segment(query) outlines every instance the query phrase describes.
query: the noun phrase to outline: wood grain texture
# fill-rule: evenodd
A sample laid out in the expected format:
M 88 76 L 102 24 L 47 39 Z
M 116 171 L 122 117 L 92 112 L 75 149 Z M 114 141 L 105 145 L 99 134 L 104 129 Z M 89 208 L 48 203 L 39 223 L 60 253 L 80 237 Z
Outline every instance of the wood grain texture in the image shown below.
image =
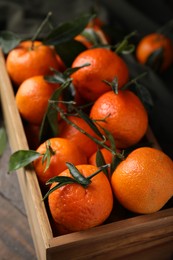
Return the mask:
M 30 229 L 29 227 L 25 209 L 16 173 L 8 174 L 8 164 L 9 158 L 11 154 L 11 150 L 7 139 L 6 147 L 0 159 L 0 259 L 4 260 L 13 259 L 20 260 L 24 259 L 28 260 L 31 259 L 36 260 L 36 255 Z M 0 112 L 0 127 L 4 127 L 4 124 L 1 111 Z
M 96 259 L 115 259 L 119 258 L 126 259 L 131 255 L 133 255 L 134 259 L 139 259 L 138 257 L 143 255 L 147 256 L 147 259 L 153 259 L 154 255 L 158 255 L 156 249 L 159 249 L 159 258 L 155 259 L 165 259 L 165 255 L 167 255 L 167 259 L 171 259 L 173 255 L 173 209 L 167 209 L 167 210 L 147 215 L 143 215 L 120 221 L 105 225 L 89 230 L 86 232 L 81 232 L 55 238 L 51 241 L 49 253 L 50 259 L 55 259 L 55 255 L 58 255 L 62 259 L 79 259 L 89 259 L 93 257 Z M 73 249 L 65 252 L 65 248 Z M 58 243 L 59 247 L 55 247 Z
M 25 206 L 31 231 L 35 246 L 38 259 L 45 259 L 45 250 L 49 245 L 48 241 L 51 236 L 52 238 L 52 233 L 47 215 L 44 204 L 42 200 L 42 196 L 36 176 L 35 172 L 28 170 L 20 169 L 17 174 L 19 183 Z M 21 119 L 16 106 L 15 101 L 13 89 L 8 75 L 6 71 L 4 58 L 2 52 L 0 52 L 0 85 L 1 99 L 2 109 L 9 140 L 10 145 L 13 152 L 17 150 L 24 149 L 28 149 L 27 141 L 25 136 Z
M 35 252 L 33 244 L 27 219 L 25 215 L 9 202 L 9 200 L 1 196 L 0 197 L 0 206 L 1 210 L 0 219 L 0 259 L 7 260 L 7 259 L 20 260 L 31 260 L 29 259 L 35 260 L 36 258 Z

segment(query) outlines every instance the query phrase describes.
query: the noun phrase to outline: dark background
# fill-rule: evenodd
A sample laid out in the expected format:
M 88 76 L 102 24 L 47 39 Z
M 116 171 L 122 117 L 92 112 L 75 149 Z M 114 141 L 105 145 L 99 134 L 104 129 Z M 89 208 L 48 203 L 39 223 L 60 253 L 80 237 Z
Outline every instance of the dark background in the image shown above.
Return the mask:
M 133 31 L 137 31 L 137 35 L 135 39 L 136 44 L 143 36 L 156 30 L 173 18 L 173 0 L 147 0 L 143 1 L 135 0 L 128 1 L 122 0 L 89 1 L 83 0 L 69 0 L 59 1 L 49 0 L 45 1 L 27 0 L 4 1 L 0 0 L 0 30 L 8 30 L 25 35 L 33 35 L 41 22 L 49 11 L 53 11 L 53 19 L 56 24 L 69 20 L 82 12 L 90 10 L 93 5 L 96 6 L 101 19 L 114 28 L 114 37 L 118 39 L 127 34 Z M 151 69 L 138 65 L 133 57 L 128 57 L 127 60 L 131 73 L 132 78 L 143 71 L 148 71 L 148 76 L 142 82 L 150 92 L 155 106 L 149 111 L 150 123 L 155 135 L 164 151 L 173 158 L 173 84 L 173 68 L 172 66 L 165 72 L 161 74 L 154 73 Z

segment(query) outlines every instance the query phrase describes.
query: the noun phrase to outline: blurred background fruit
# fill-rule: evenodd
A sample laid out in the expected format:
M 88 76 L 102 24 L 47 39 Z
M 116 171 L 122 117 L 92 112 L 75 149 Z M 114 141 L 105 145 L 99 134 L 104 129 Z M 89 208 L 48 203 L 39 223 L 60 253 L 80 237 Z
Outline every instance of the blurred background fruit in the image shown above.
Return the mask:
M 137 59 L 141 64 L 145 64 L 150 66 L 154 69 L 160 71 L 166 70 L 172 63 L 173 61 L 173 44 L 171 40 L 163 34 L 160 34 L 156 32 L 145 36 L 141 40 L 137 46 L 136 51 L 136 55 Z
M 90 49 L 83 52 L 78 55 L 73 62 L 72 67 L 73 68 L 81 66 L 85 64 L 89 65 L 80 69 L 71 75 L 73 82 L 74 86 L 81 96 L 88 101 L 94 101 L 102 94 L 112 89 L 111 87 L 103 81 L 105 80 L 111 83 L 116 78 L 119 89 L 128 82 L 129 78 L 129 73 L 128 68 L 123 59 L 114 52 L 105 48 L 93 48 L 95 49 Z

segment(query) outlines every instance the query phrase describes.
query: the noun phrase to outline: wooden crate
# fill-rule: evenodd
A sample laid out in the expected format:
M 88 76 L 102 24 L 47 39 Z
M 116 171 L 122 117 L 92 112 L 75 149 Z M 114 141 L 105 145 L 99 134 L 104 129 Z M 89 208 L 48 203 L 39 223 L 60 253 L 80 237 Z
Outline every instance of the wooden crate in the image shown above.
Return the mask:
M 158 212 L 153 214 L 136 216 L 132 215 L 127 218 L 123 217 L 116 220 L 111 220 L 101 226 L 85 231 L 54 237 L 47 212 L 43 201 L 41 192 L 35 172 L 30 170 L 20 169 L 17 174 L 27 214 L 34 243 L 38 259 L 42 260 L 46 259 L 50 260 L 55 259 L 98 259 L 115 259 L 119 258 L 126 259 L 170 259 L 173 254 L 173 209 L 172 205 L 168 205 Z M 13 89 L 10 80 L 6 71 L 4 58 L 2 52 L 0 52 L 0 83 L 1 103 L 5 122 L 10 144 L 13 152 L 20 149 L 28 149 L 28 146 L 21 119 L 15 104 Z M 155 147 L 160 148 L 150 129 L 148 129 L 147 138 L 153 142 Z

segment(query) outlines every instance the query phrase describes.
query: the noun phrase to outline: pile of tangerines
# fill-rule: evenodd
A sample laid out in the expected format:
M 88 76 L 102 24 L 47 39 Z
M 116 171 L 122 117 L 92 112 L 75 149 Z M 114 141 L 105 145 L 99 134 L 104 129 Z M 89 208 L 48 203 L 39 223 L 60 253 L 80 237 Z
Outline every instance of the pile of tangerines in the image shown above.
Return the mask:
M 15 48 L 9 52 L 6 61 L 6 67 L 14 86 L 16 104 L 22 119 L 29 145 L 28 158 L 31 154 L 32 161 L 43 195 L 48 198 L 48 203 L 55 226 L 60 234 L 83 230 L 102 224 L 110 215 L 114 206 L 114 201 L 117 200 L 125 209 L 138 214 L 147 214 L 160 210 L 173 195 L 173 162 L 165 153 L 152 147 L 146 146 L 135 148 L 145 136 L 148 126 L 148 114 L 141 100 L 133 91 L 125 87 L 130 80 L 129 69 L 122 56 L 119 55 L 106 44 L 95 46 L 81 34 L 74 39 L 85 45 L 85 50 L 79 53 L 74 59 L 69 69 L 66 65 L 53 46 L 44 45 L 41 41 L 23 41 Z M 172 50 L 170 41 L 162 36 L 153 36 L 145 42 L 154 41 L 155 45 L 149 48 L 146 44 L 141 42 L 137 50 L 137 57 L 140 63 L 146 60 L 144 56 L 150 55 L 156 44 L 165 50 L 164 58 L 168 60 L 163 63 L 163 69 L 173 61 L 166 52 Z M 18 169 L 14 167 L 15 163 L 21 166 L 19 154 L 15 152 L 10 158 L 11 170 Z M 100 25 L 96 19 L 92 25 L 92 30 L 99 34 L 105 35 Z M 91 23 L 87 28 L 91 30 Z M 54 131 L 49 131 L 49 127 Z

